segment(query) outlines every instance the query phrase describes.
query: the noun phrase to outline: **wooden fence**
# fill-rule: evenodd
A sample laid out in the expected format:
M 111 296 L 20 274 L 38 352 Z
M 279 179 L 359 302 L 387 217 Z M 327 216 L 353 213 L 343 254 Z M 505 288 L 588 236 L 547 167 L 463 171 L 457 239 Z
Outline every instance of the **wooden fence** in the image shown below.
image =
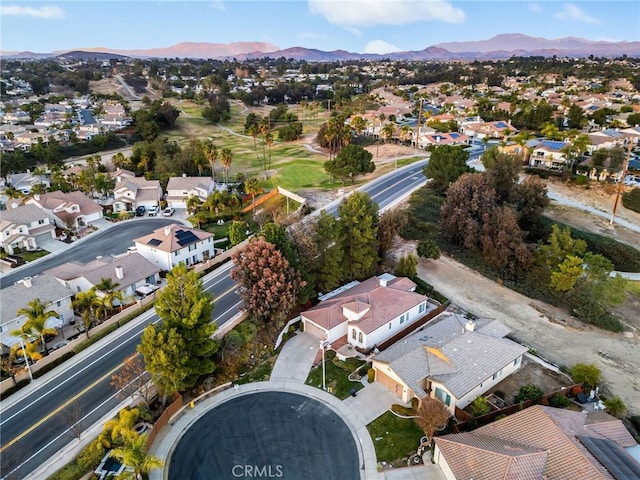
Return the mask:
M 179 393 L 175 393 L 176 398 L 162 413 L 158 419 L 154 424 L 152 429 L 149 433 L 147 439 L 147 449 L 150 447 L 162 428 L 167 425 L 172 417 L 178 412 L 179 412 L 184 405 L 183 398 Z

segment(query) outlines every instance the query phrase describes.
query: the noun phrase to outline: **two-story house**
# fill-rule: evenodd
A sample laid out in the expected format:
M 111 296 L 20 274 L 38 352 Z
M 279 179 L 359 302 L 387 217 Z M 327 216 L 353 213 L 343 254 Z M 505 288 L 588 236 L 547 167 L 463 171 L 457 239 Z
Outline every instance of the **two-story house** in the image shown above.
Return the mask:
M 134 240 L 136 251 L 145 258 L 163 270 L 168 271 L 180 263 L 191 265 L 208 260 L 215 255 L 214 244 L 214 234 L 176 224 L 172 224 L 156 230 L 150 234 L 138 238 Z
M 434 302 L 414 291 L 416 286 L 410 279 L 386 274 L 359 283 L 355 282 L 322 297 L 320 304 L 304 312 L 301 316 L 305 332 L 331 344 L 343 338 L 352 346 L 367 350 L 379 345 L 411 325 L 437 307 Z
M 148 180 L 142 177 L 134 177 L 122 175 L 117 178 L 117 183 L 114 189 L 113 211 L 117 213 L 123 211 L 135 211 L 138 207 L 142 206 L 148 209 L 159 204 L 163 194 L 159 180 Z
M 7 183 L 14 187 L 17 190 L 25 194 L 30 194 L 34 185 L 41 185 L 45 188 L 50 188 L 51 184 L 49 179 L 46 176 L 34 174 L 29 171 L 25 173 L 20 173 L 8 175 L 7 179 Z
M 376 373 L 376 380 L 406 402 L 427 396 L 441 400 L 454 415 L 456 407 L 463 408 L 512 373 L 519 369 L 522 363 L 522 356 L 527 352 L 527 348 L 506 338 L 510 330 L 499 321 L 482 319 L 471 321 L 449 312 L 443 312 L 423 328 L 374 356 L 372 366 Z
M 50 317 L 45 324 L 50 328 L 58 328 L 73 322 L 75 318 L 71 303 L 73 292 L 59 283 L 55 278 L 46 274 L 42 274 L 32 277 L 27 277 L 2 290 L 2 302 L 0 302 L 0 340 L 3 352 L 5 352 L 19 341 L 11 332 L 18 330 L 26 323 L 26 316 L 16 313 L 23 308 L 27 308 L 30 301 L 38 299 L 47 305 L 47 311 L 51 310 L 57 312 L 57 317 Z
M 46 212 L 59 228 L 69 228 L 76 231 L 91 224 L 91 223 L 103 218 L 103 211 L 102 207 L 83 193 L 78 191 L 66 193 L 58 191 L 35 195 L 26 201 L 26 204 L 32 204 Z
M 211 177 L 192 177 L 182 176 L 180 177 L 171 177 L 168 182 L 166 198 L 168 206 L 172 208 L 179 208 L 183 209 L 187 207 L 187 200 L 191 197 L 197 197 L 201 202 L 205 202 L 207 198 L 215 189 L 215 185 Z
M 567 159 L 563 150 L 570 145 L 568 142 L 547 140 L 542 140 L 534 147 L 530 156 L 529 157 L 529 165 L 538 168 L 544 168 L 552 170 L 561 171 L 564 169 Z
M 11 255 L 17 253 L 16 249 L 27 250 L 34 250 L 38 248 L 38 243 L 51 239 L 55 239 L 55 226 L 52 224 L 48 215 L 40 209 L 33 205 L 18 205 L 17 203 L 11 205 L 11 209 L 0 212 L 0 246 L 7 253 Z

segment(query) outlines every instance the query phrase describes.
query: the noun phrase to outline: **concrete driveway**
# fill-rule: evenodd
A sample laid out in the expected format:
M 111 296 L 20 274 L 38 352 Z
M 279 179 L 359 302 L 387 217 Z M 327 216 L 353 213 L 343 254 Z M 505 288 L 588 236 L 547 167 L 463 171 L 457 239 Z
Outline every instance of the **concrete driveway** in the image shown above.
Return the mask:
M 271 376 L 271 380 L 291 380 L 303 383 L 306 381 L 317 352 L 320 347 L 319 342 L 317 338 L 305 333 L 299 333 L 287 341 L 284 345 L 275 363 Z
M 358 415 L 362 420 L 365 426 L 390 409 L 391 405 L 395 403 L 402 404 L 401 400 L 379 383 L 375 382 L 366 385 L 364 389 L 358 391 L 356 397 L 349 397 L 343 401 L 346 406 L 351 409 L 354 415 Z

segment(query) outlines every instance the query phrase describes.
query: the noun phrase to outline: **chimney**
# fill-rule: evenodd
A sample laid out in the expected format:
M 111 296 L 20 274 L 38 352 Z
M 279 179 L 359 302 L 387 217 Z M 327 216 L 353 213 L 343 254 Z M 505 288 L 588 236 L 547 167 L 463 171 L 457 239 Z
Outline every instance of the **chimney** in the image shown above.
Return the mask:
M 124 278 L 123 267 L 121 266 L 116 266 L 115 269 L 116 277 L 121 280 L 122 279 Z
M 30 276 L 26 276 L 28 277 L 24 277 L 22 282 L 26 288 L 31 288 L 32 286 L 32 277 Z
M 387 287 L 387 279 L 385 278 L 379 278 L 379 285 L 382 287 Z
M 170 226 L 166 226 L 165 228 L 164 226 L 164 230 L 165 236 L 169 236 L 171 233 L 171 228 Z
M 473 332 L 475 329 L 475 321 L 471 320 L 467 320 L 465 324 L 465 330 L 469 332 Z

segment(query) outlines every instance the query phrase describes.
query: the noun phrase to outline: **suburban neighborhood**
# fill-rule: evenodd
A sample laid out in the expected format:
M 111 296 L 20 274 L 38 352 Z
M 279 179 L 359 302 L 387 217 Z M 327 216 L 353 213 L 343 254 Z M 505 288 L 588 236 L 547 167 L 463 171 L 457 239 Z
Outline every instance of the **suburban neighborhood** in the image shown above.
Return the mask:
M 178 478 L 497 479 L 640 479 L 640 308 L 640 61 L 632 55 L 512 55 L 505 58 L 312 60 L 244 54 L 231 58 L 146 57 L 94 52 L 72 52 L 50 57 L 3 56 L 0 97 L 0 220 L 1 478 Z M 250 453 L 246 443 L 261 442 Z

